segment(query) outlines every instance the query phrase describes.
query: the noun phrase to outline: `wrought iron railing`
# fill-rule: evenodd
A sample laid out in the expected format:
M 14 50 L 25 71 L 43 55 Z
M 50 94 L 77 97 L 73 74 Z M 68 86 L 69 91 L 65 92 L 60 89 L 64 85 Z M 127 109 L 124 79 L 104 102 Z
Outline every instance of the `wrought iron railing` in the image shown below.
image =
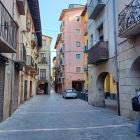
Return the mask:
M 34 66 L 34 60 L 31 56 L 31 64 L 33 68 Z
M 40 75 L 40 80 L 46 80 L 46 75 L 45 77 L 41 77 Z
M 17 48 L 17 43 L 18 45 L 17 40 L 17 32 L 18 26 L 15 21 L 14 21 L 12 17 L 5 7 L 0 0 L 0 19 L 1 17 L 0 22 L 0 37 L 4 39 L 3 40 L 7 42 L 9 45 L 15 49 Z
M 65 46 L 64 46 L 60 49 L 60 53 L 65 53 Z
M 120 34 L 131 27 L 132 26 L 136 24 L 134 23 L 137 23 L 140 19 L 140 4 L 139 0 L 133 0 L 118 16 L 118 26 L 119 34 Z
M 88 65 L 84 65 L 84 71 L 88 71 Z
M 61 72 L 60 75 L 60 77 L 65 77 L 65 72 Z
M 46 57 L 42 58 L 41 57 L 41 62 L 46 62 Z
M 91 65 L 91 63 L 99 60 L 102 58 L 108 58 L 109 57 L 108 46 L 108 42 L 100 42 L 102 41 L 99 42 L 89 49 L 88 54 L 88 61 Z
M 31 20 L 27 15 L 26 21 L 26 25 L 30 30 L 31 28 Z
M 36 63 L 35 66 L 35 70 L 38 71 L 38 68 Z
M 65 65 L 65 59 L 64 58 L 60 61 L 60 65 Z

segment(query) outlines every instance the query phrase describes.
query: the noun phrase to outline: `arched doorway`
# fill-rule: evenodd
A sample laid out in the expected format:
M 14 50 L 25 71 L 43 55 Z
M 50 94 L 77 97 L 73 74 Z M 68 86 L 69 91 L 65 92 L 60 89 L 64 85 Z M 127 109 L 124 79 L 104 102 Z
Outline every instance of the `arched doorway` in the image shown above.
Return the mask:
M 106 72 L 102 72 L 98 77 L 97 79 L 96 86 L 96 100 L 97 106 L 105 107 L 103 106 L 105 106 L 112 109 L 116 111 L 117 109 L 117 97 L 116 86 L 115 81 L 113 77 L 110 73 Z

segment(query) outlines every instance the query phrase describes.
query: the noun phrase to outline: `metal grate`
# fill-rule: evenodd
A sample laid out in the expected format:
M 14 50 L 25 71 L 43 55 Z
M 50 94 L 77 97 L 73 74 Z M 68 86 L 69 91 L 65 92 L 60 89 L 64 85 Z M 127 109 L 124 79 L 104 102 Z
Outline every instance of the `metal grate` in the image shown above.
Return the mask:
M 9 44 L 15 49 L 17 48 L 17 32 L 18 26 L 9 13 L 5 7 L 0 0 L 0 18 L 1 16 L 0 25 L 0 36 Z

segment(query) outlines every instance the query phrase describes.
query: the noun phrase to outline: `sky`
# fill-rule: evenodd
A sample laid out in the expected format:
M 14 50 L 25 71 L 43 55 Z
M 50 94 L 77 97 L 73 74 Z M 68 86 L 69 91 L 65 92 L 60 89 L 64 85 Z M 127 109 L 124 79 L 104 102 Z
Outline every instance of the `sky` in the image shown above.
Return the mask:
M 41 21 L 42 30 L 42 34 L 49 36 L 53 38 L 51 46 L 51 68 L 53 65 L 52 61 L 54 56 L 56 56 L 56 53 L 54 47 L 56 42 L 57 36 L 60 32 L 60 27 L 61 21 L 58 21 L 61 13 L 63 9 L 67 9 L 70 3 L 71 4 L 80 4 L 85 5 L 87 1 L 88 0 L 39 0 L 40 11 Z

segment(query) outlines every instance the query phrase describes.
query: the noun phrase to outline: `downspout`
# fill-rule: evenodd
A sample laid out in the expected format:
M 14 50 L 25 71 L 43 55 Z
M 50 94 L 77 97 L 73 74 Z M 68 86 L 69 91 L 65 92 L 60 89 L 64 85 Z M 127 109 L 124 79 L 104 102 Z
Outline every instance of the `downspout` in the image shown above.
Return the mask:
M 117 98 L 118 112 L 119 117 L 121 115 L 120 112 L 120 106 L 119 91 L 119 83 L 118 68 L 118 63 L 117 58 L 118 60 L 117 55 L 117 34 L 116 30 L 117 32 L 116 27 L 116 11 L 115 0 L 113 0 L 113 15 L 114 29 L 114 39 L 115 53 L 115 58 L 116 72 L 116 79 L 117 93 Z
M 12 96 L 14 84 L 13 80 L 14 76 L 14 61 L 12 61 L 12 65 L 11 78 L 11 93 L 10 106 L 9 115 L 11 118 L 12 110 Z M 15 20 L 15 8 L 16 0 L 13 0 L 13 20 Z M 14 60 L 15 56 L 13 52 L 12 55 L 12 60 Z M 15 43 L 15 38 L 12 39 L 14 40 L 13 43 L 13 45 L 15 45 L 14 42 Z M 14 35 L 12 36 L 14 37 Z

